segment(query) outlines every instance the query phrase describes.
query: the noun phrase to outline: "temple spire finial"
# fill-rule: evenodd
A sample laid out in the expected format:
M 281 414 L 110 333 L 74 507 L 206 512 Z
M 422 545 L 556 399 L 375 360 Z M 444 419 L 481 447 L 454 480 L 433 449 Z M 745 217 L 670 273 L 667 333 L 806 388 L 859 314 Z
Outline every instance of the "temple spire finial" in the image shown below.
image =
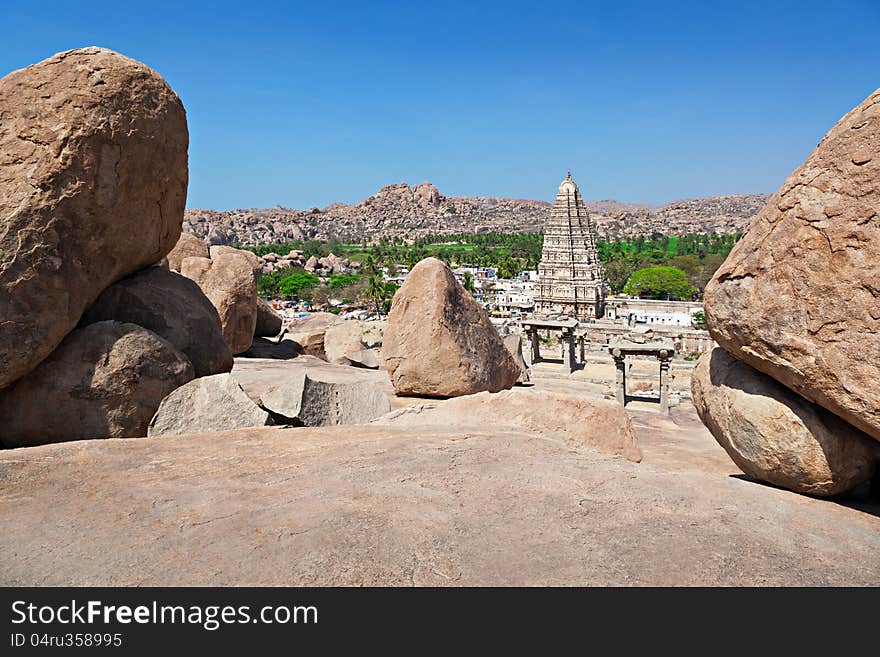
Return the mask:
M 567 171 L 566 180 L 570 180 L 572 179 L 571 175 L 571 171 L 569 170 Z

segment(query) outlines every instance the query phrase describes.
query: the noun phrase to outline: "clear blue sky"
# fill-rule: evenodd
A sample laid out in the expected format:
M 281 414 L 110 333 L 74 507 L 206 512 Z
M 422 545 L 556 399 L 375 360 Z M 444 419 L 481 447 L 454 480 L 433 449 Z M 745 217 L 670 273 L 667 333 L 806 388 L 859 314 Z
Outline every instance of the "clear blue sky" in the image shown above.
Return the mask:
M 72 2 L 0 0 L 3 40 L 0 44 L 0 75 L 66 49 L 95 44 L 117 50 L 157 69 L 180 95 L 187 109 L 191 136 L 189 206 L 220 209 L 284 205 L 301 208 L 338 201 L 356 202 L 390 182 L 434 182 L 446 195 L 490 195 L 549 199 L 569 167 L 586 197 L 655 203 L 693 196 L 774 191 L 840 117 L 880 85 L 880 0 L 640 2 L 518 2 L 260 2 Z

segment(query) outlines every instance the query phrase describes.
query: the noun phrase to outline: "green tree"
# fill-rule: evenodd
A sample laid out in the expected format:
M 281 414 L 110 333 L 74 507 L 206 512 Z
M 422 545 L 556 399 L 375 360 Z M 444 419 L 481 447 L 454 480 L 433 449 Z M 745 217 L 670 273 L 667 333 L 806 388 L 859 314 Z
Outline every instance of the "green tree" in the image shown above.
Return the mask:
M 303 270 L 294 270 L 292 273 L 279 280 L 278 289 L 283 296 L 299 296 L 304 290 L 314 287 L 320 283 L 320 279 L 315 275 Z
M 653 266 L 635 271 L 629 279 L 623 289 L 624 293 L 629 295 L 657 299 L 668 299 L 672 298 L 683 299 L 691 298 L 695 290 L 688 280 L 686 273 L 680 269 L 666 266 Z
M 464 289 L 473 294 L 474 290 L 474 281 L 472 273 L 469 271 L 465 271 L 463 277 L 462 286 L 463 284 Z
M 373 274 L 368 279 L 365 293 L 368 299 L 372 300 L 375 304 L 377 314 L 381 315 L 380 303 L 383 301 L 385 294 L 385 288 L 378 274 Z
M 695 311 L 692 315 L 692 324 L 694 328 L 703 330 L 707 330 L 708 326 L 706 320 L 704 311 Z

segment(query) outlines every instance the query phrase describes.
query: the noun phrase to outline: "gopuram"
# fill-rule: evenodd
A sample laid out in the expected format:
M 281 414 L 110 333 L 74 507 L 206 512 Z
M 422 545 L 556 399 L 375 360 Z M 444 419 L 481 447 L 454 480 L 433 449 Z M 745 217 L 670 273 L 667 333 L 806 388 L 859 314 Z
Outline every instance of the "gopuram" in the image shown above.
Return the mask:
M 587 211 L 577 185 L 569 172 L 558 188 L 557 197 L 545 225 L 541 260 L 538 267 L 538 280 L 535 292 L 535 313 L 541 316 L 558 318 L 560 316 L 577 319 L 593 319 L 602 317 L 604 312 L 605 293 L 604 272 L 598 256 L 596 231 Z

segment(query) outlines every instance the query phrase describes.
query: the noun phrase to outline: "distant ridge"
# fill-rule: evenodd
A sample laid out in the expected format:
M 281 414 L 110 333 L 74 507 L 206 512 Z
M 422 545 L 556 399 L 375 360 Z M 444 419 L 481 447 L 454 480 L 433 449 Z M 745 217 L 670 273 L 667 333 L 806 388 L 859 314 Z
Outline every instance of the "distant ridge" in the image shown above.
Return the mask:
M 410 239 L 427 234 L 498 232 L 540 232 L 551 205 L 546 201 L 492 197 L 446 197 L 430 182 L 417 185 L 389 184 L 356 205 L 334 203 L 322 208 L 299 210 L 278 206 L 266 209 L 243 209 L 224 211 L 189 209 L 185 213 L 184 230 L 206 239 L 212 244 L 239 244 L 249 246 L 305 239 L 329 239 L 335 237 L 348 242 L 375 241 L 381 237 Z M 630 204 L 612 200 L 586 200 L 586 206 L 595 222 L 600 239 L 637 237 L 655 234 L 718 233 L 742 232 L 768 199 L 768 194 L 716 196 L 708 198 L 680 200 L 657 207 L 644 204 Z

